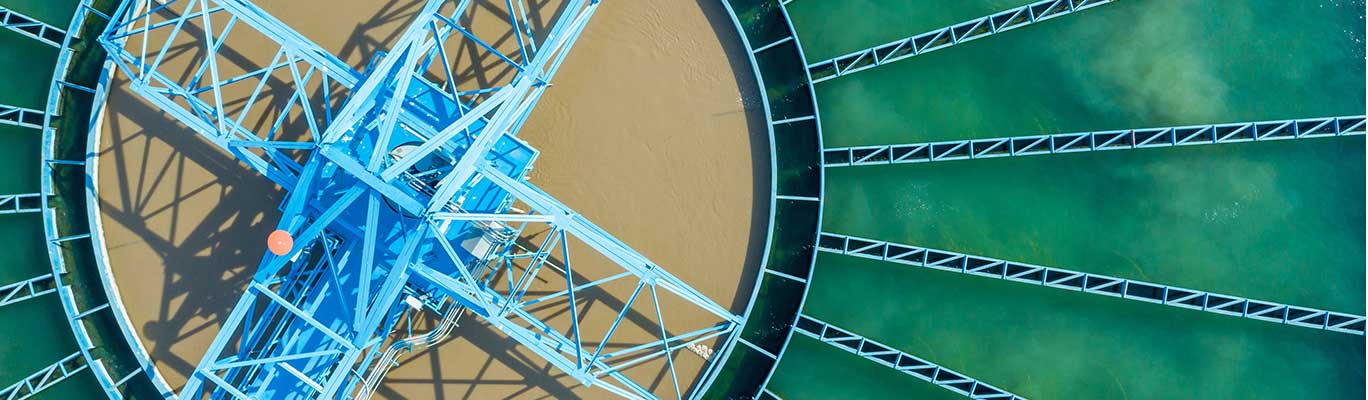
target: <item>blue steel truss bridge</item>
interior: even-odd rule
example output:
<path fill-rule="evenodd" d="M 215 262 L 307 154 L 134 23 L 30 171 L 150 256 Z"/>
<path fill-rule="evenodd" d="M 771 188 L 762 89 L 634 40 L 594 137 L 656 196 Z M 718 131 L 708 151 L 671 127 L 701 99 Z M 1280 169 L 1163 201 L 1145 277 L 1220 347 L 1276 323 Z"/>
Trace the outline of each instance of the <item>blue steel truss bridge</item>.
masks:
<path fill-rule="evenodd" d="M 567 0 L 548 18 L 523 0 L 499 1 L 505 19 L 494 28 L 470 26 L 468 15 L 480 5 L 467 0 L 429 0 L 392 44 L 358 71 L 248 0 L 142 0 L 123 3 L 99 40 L 133 91 L 203 139 L 230 154 L 286 191 L 278 228 L 294 235 L 294 247 L 284 255 L 265 253 L 250 283 L 181 391 L 180 398 L 368 398 L 402 351 L 442 340 L 462 318 L 478 318 L 580 384 L 630 398 L 694 398 L 720 365 L 708 349 L 724 350 L 734 343 L 741 319 L 528 181 L 538 151 L 517 135 L 598 6 L 599 1 Z M 416 336 L 407 327 L 415 315 L 438 321 L 436 329 Z"/>

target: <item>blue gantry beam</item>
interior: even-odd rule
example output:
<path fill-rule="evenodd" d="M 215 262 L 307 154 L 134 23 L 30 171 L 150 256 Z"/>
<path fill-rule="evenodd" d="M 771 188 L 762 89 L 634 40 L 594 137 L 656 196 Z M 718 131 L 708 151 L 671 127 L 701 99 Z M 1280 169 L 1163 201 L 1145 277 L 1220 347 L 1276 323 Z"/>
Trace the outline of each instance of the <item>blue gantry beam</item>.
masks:
<path fill-rule="evenodd" d="M 469 0 L 428 0 L 389 50 L 377 55 L 363 71 L 356 71 L 248 0 L 127 1 L 100 40 L 138 95 L 289 192 L 281 208 L 279 227 L 295 236 L 294 250 L 282 256 L 265 255 L 246 290 L 180 394 L 185 397 L 244 398 L 365 398 L 375 389 L 394 356 L 395 343 L 421 343 L 442 335 L 402 338 L 397 330 L 406 311 L 425 310 L 447 320 L 466 313 L 480 318 L 575 381 L 630 398 L 689 397 L 690 381 L 681 379 L 674 366 L 679 351 L 689 345 L 726 343 L 736 336 L 739 318 L 525 180 L 539 152 L 516 135 L 599 5 L 597 0 L 567 0 L 553 21 L 531 21 L 527 2 L 505 1 L 507 25 L 497 38 L 462 24 L 476 7 Z M 665 324 L 666 315 L 711 320 L 703 325 Z M 597 255 L 576 265 L 571 247 Z M 656 375 L 640 375 L 641 365 L 661 366 Z M 259 57 L 236 52 L 241 48 L 258 49 L 269 46 Z M 622 301 L 588 304 L 607 293 Z M 475 60 L 453 60 L 458 49 Z"/>

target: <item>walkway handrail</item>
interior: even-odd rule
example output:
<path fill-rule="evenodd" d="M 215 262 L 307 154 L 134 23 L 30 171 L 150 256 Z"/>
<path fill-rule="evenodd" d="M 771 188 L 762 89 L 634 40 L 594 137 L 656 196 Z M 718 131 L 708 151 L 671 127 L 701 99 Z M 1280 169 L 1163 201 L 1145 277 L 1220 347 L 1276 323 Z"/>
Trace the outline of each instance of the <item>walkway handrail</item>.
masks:
<path fill-rule="evenodd" d="M 398 365 L 397 360 L 400 352 L 406 350 L 411 353 L 418 349 L 426 348 L 446 340 L 457 325 L 465 309 L 458 304 L 452 302 L 434 329 L 427 332 L 399 340 L 390 345 L 377 361 L 375 365 L 363 381 L 362 387 L 355 397 L 359 400 L 369 400 L 381 382 L 391 368 Z"/>

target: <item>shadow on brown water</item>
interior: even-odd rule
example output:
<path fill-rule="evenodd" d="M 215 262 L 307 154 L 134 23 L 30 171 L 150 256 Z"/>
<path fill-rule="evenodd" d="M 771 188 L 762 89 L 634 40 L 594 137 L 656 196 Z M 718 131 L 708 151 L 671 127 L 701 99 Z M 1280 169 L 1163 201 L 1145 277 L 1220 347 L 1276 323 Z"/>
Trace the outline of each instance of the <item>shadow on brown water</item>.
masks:
<path fill-rule="evenodd" d="M 536 183 L 737 314 L 744 311 L 761 260 L 768 227 L 770 183 L 769 140 L 751 67 L 725 9 L 717 1 L 697 0 L 697 4 L 605 3 L 524 131 L 528 141 L 544 151 L 534 172 Z M 237 300 L 261 256 L 261 240 L 275 225 L 281 190 L 130 93 L 120 79 L 111 92 L 101 151 L 101 203 L 112 265 L 131 316 L 153 358 L 173 386 L 182 385 Z M 376 393 L 385 398 L 604 397 L 608 392 L 582 387 L 487 325 L 468 317 L 445 344 L 405 357 Z M 383 3 L 348 1 L 328 3 L 340 15 L 372 15 L 347 32 L 331 27 L 336 23 L 298 2 L 264 2 L 260 5 L 357 68 L 395 40 L 420 3 L 394 0 Z M 671 391 L 663 365 L 646 365 L 632 376 L 656 391 Z M 495 82 L 504 77 L 488 69 L 489 60 L 473 59 L 458 71 L 478 82 Z M 253 48 L 227 58 L 241 68 L 255 68 Z M 593 307 L 621 307 L 622 300 L 604 295 L 592 300 Z M 702 364 L 689 353 L 681 352 L 675 362 Z M 607 57 L 624 63 L 599 71 Z M 623 87 L 603 89 L 605 81 L 622 81 Z M 695 379 L 697 371 L 680 376 L 684 385 Z M 625 347 L 625 343 L 607 343 L 607 349 Z M 293 117 L 287 125 L 304 123 Z"/>

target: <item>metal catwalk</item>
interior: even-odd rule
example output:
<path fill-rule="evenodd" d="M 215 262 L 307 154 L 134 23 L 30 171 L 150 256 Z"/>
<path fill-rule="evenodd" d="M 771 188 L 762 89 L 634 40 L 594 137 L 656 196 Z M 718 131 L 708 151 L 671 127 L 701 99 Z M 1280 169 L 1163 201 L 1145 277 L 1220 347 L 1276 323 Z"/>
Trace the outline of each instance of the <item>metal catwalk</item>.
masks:
<path fill-rule="evenodd" d="M 190 398 L 347 398 L 368 396 L 387 369 L 394 344 L 427 342 L 427 338 L 403 338 L 404 315 L 423 312 L 447 320 L 453 307 L 488 324 L 579 383 L 631 398 L 688 398 L 691 383 L 676 374 L 676 356 L 691 345 L 731 346 L 741 319 L 525 180 L 539 152 L 516 135 L 595 11 L 599 1 L 567 0 L 552 21 L 528 19 L 530 5 L 520 0 L 503 2 L 507 26 L 494 38 L 465 24 L 463 17 L 477 6 L 470 1 L 429 0 L 394 44 L 358 72 L 248 0 L 140 1 L 126 2 L 100 40 L 138 94 L 206 140 L 222 148 L 287 191 L 278 228 L 293 234 L 294 245 L 283 255 L 265 254 L 250 284 L 179 396 Z M 458 53 L 479 53 L 474 67 L 455 68 Z M 663 365 L 664 373 L 641 375 L 634 365 Z M 239 53 L 235 44 L 250 48 L 273 46 L 261 56 Z M 606 294 L 622 301 L 596 303 L 587 310 L 585 296 L 602 297 Z M 704 315 L 710 323 L 688 325 L 680 315 Z M 718 362 L 706 359 L 702 373 L 714 372 Z M 663 374 L 665 383 L 643 386 Z"/>

